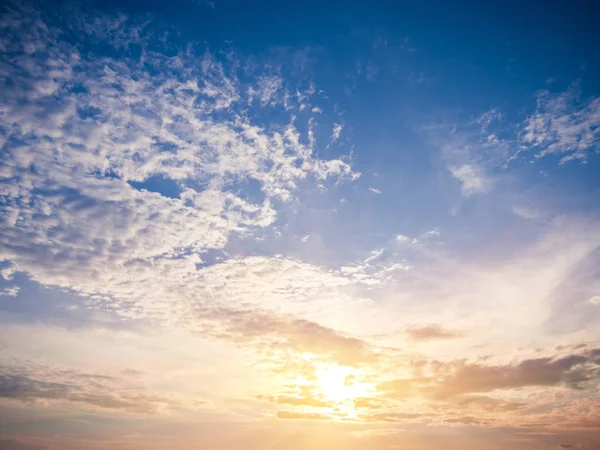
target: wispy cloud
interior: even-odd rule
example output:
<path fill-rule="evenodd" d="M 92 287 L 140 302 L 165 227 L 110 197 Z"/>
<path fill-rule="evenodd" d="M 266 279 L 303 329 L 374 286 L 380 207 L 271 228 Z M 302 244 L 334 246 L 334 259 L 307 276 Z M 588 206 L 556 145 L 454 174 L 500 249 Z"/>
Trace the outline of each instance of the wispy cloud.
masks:
<path fill-rule="evenodd" d="M 340 137 L 343 127 L 341 124 L 335 124 L 333 128 L 331 138 L 333 141 L 337 141 Z"/>
<path fill-rule="evenodd" d="M 17 296 L 18 292 L 19 292 L 20 288 L 19 286 L 11 286 L 0 290 L 0 296 L 4 296 L 13 297 Z"/>
<path fill-rule="evenodd" d="M 89 408 L 96 408 L 143 414 L 162 414 L 167 413 L 174 408 L 196 409 L 206 403 L 200 400 L 178 398 L 174 396 L 168 397 L 149 392 L 141 387 L 128 385 L 115 377 L 96 374 L 81 373 L 76 371 L 36 366 L 3 366 L 3 375 L 0 375 L 0 398 L 16 401 L 41 403 L 54 402 L 67 402 L 84 405 Z"/>
<path fill-rule="evenodd" d="M 584 160 L 592 153 L 596 152 L 597 141 L 600 136 L 600 98 L 583 99 L 578 83 L 574 83 L 563 93 L 551 93 L 547 91 L 538 92 L 537 107 L 535 113 L 528 117 L 523 124 L 523 128 L 519 136 L 521 149 L 534 151 L 537 157 L 542 157 L 553 154 L 559 156 L 562 163 L 575 159 Z"/>
<path fill-rule="evenodd" d="M 407 329 L 406 332 L 410 339 L 416 341 L 426 341 L 440 339 L 449 339 L 458 338 L 463 336 L 463 334 L 456 331 L 449 330 L 439 325 L 426 325 L 424 326 L 415 326 Z"/>
<path fill-rule="evenodd" d="M 449 169 L 451 173 L 461 184 L 461 193 L 465 196 L 469 196 L 476 193 L 483 193 L 489 191 L 491 185 L 491 181 L 484 173 L 482 168 L 473 164 L 466 164 L 459 166 L 450 166 Z"/>

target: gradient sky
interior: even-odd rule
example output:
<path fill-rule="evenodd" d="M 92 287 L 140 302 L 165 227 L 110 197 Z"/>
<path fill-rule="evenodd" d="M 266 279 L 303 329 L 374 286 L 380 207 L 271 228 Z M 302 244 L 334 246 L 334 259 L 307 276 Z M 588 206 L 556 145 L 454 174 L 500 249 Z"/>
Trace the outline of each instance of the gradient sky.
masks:
<path fill-rule="evenodd" d="M 1 450 L 315 450 L 402 449 L 409 450 L 600 449 L 600 36 L 596 2 L 489 1 L 313 2 L 212 0 L 3 2 L 0 11 L 0 444 Z"/>

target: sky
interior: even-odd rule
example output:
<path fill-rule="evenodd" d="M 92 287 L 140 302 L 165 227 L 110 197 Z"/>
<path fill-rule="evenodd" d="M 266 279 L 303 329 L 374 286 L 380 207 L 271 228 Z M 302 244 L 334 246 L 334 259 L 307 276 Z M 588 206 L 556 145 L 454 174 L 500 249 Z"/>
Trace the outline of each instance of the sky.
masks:
<path fill-rule="evenodd" d="M 223 0 L 119 1 L 22 1 L 4 1 L 0 7 L 0 444 L 1 450 L 307 450 L 403 449 L 408 450 L 600 449 L 600 38 L 597 2 L 361 1 L 245 1 Z"/>

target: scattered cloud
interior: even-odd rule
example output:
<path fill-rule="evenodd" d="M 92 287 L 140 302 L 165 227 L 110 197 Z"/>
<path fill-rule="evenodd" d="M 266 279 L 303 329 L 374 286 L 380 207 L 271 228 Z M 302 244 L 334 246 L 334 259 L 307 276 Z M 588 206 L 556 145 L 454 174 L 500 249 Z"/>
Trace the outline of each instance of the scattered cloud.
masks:
<path fill-rule="evenodd" d="M 600 98 L 582 99 L 581 90 L 578 83 L 574 83 L 565 92 L 553 94 L 548 91 L 542 91 L 538 93 L 536 112 L 528 117 L 524 123 L 519 138 L 521 151 L 527 150 L 535 152 L 536 158 L 551 155 L 559 156 L 561 164 L 574 159 L 584 160 L 592 153 L 597 151 L 597 142 L 600 136 Z"/>
<path fill-rule="evenodd" d="M 225 60 L 203 50 L 196 55 L 191 47 L 171 51 L 133 19 L 114 21 L 106 16 L 100 21 L 79 17 L 71 25 L 78 34 L 125 50 L 130 45 L 153 45 L 154 51 L 145 53 L 143 64 L 131 58 L 120 58 L 79 49 L 35 11 L 13 9 L 2 23 L 3 46 L 8 56 L 1 65 L 2 82 L 15 86 L 3 92 L 0 125 L 5 139 L 2 157 L 2 231 L 0 235 L 0 259 L 12 261 L 12 271 L 22 271 L 43 284 L 61 286 L 90 295 L 138 301 L 143 295 L 140 286 L 157 277 L 157 270 L 171 272 L 180 281 L 194 273 L 204 251 L 223 249 L 233 234 L 244 235 L 272 225 L 279 216 L 274 204 L 293 200 L 298 184 L 311 180 L 321 183 L 328 178 L 353 180 L 359 175 L 342 159 L 319 160 L 293 123 L 294 117 L 283 109 L 284 120 L 267 128 L 251 119 L 246 110 L 256 97 L 262 107 L 275 107 L 285 87 L 281 77 L 256 70 L 248 83 L 240 81 L 235 70 L 242 63 L 233 55 Z M 172 182 L 181 192 L 176 198 L 133 187 L 154 177 Z M 255 198 L 241 197 L 238 186 L 252 182 L 258 187 Z M 106 26 L 113 30 L 114 42 L 103 35 Z M 153 298 L 165 294 L 164 288 L 157 291 Z M 122 28 L 138 31 L 127 34 Z"/>

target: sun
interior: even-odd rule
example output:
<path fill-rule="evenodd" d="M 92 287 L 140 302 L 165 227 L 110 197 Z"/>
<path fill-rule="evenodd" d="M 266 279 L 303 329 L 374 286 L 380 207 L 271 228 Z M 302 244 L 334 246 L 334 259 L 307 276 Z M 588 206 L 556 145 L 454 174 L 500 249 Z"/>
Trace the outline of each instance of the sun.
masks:
<path fill-rule="evenodd" d="M 371 395 L 374 390 L 373 385 L 365 382 L 361 373 L 357 370 L 351 367 L 334 364 L 327 364 L 319 367 L 315 370 L 316 382 L 317 387 L 324 398 L 335 403 L 342 403 L 352 401 L 357 398 Z"/>

